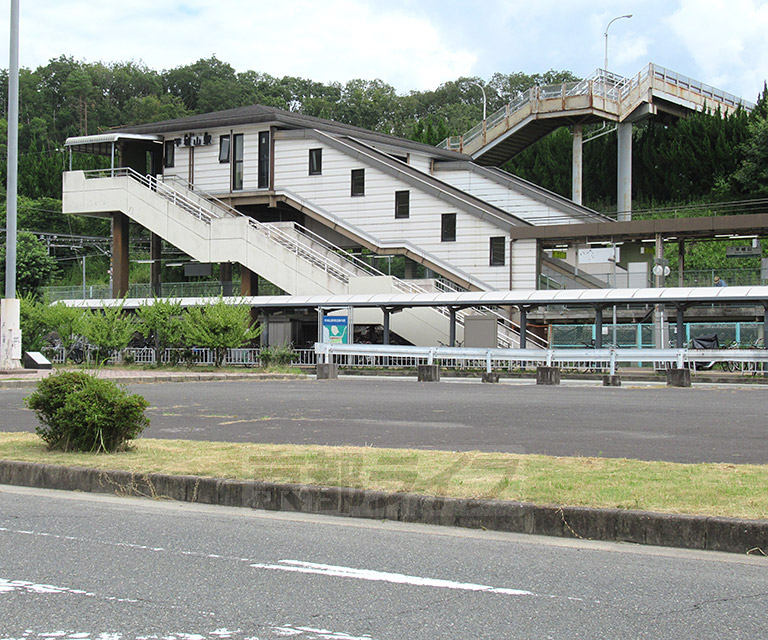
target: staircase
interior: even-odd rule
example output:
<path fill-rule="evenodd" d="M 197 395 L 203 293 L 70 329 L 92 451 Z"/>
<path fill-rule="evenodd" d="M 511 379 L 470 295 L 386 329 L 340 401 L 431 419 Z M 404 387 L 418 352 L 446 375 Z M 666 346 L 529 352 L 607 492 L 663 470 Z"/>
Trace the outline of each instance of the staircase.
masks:
<path fill-rule="evenodd" d="M 65 211 L 76 214 L 101 213 L 119 211 L 201 263 L 237 262 L 272 282 L 281 289 L 295 295 L 356 293 L 426 293 L 421 287 L 386 275 L 296 223 L 263 223 L 246 216 L 213 197 L 177 179 L 160 179 L 142 175 L 129 168 L 93 171 L 73 171 L 64 173 L 63 199 Z M 407 309 L 391 316 L 391 329 L 414 344 L 435 344 L 448 338 L 450 313 L 446 308 L 433 309 Z M 510 347 L 520 343 L 512 328 L 507 327 L 500 341 L 501 346 Z M 463 312 L 457 314 L 457 336 L 462 339 Z"/>

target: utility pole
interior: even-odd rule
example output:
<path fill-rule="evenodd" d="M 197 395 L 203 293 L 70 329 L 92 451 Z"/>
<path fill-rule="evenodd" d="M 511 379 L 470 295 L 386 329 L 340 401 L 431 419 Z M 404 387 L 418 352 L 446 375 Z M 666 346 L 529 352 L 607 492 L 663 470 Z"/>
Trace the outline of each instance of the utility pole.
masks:
<path fill-rule="evenodd" d="M 7 173 L 6 264 L 5 295 L 0 310 L 0 369 L 13 369 L 21 367 L 20 303 L 16 296 L 17 229 L 18 135 L 19 73 L 19 0 L 11 0 L 10 51 L 8 96 L 9 94 L 8 115 Z"/>

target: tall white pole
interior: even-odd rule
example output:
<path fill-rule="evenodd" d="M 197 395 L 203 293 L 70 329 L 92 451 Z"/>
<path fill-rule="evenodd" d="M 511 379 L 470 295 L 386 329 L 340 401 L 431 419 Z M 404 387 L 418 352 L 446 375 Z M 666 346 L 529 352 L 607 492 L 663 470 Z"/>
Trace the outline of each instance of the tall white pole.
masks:
<path fill-rule="evenodd" d="M 616 17 L 611 20 L 606 27 L 604 34 L 605 42 L 604 70 L 607 72 L 608 70 L 608 30 L 612 23 L 620 19 L 628 19 L 632 17 L 632 13 Z"/>
<path fill-rule="evenodd" d="M 7 185 L 6 260 L 5 297 L 11 299 L 16 297 L 17 202 L 18 158 L 18 121 L 19 67 L 19 0 L 11 0 L 10 62 L 8 96 L 9 96 L 8 113 Z"/>
<path fill-rule="evenodd" d="M 11 0 L 10 53 L 8 97 L 9 95 L 8 114 L 6 236 L 6 262 L 5 295 L 0 310 L 0 368 L 5 369 L 19 368 L 21 355 L 20 306 L 16 296 L 17 228 L 18 134 L 19 72 L 19 0 Z"/>

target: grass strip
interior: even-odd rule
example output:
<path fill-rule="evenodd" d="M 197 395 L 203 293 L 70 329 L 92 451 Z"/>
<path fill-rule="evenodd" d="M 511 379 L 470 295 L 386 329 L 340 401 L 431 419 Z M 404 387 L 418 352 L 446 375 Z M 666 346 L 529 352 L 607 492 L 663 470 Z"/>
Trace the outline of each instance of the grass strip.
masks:
<path fill-rule="evenodd" d="M 1 433 L 0 438 L 0 459 L 122 470 L 137 472 L 193 475 L 415 493 L 462 498 L 515 500 L 544 504 L 647 510 L 660 512 L 763 519 L 768 518 L 768 465 L 686 464 L 605 458 L 561 457 L 499 453 L 390 449 L 345 446 L 335 447 L 138 439 L 131 450 L 117 454 L 84 454 L 49 451 L 37 435 L 28 433 Z"/>

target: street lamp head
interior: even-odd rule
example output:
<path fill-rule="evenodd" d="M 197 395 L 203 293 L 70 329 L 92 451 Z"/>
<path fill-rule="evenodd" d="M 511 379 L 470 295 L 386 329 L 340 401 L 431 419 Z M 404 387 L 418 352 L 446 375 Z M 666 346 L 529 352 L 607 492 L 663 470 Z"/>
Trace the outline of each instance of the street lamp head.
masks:
<path fill-rule="evenodd" d="M 611 25 L 616 21 L 621 19 L 625 19 L 632 18 L 632 14 L 626 14 L 613 18 L 607 25 L 604 33 L 605 43 L 605 47 L 604 70 L 607 71 L 608 69 L 608 30 Z"/>

